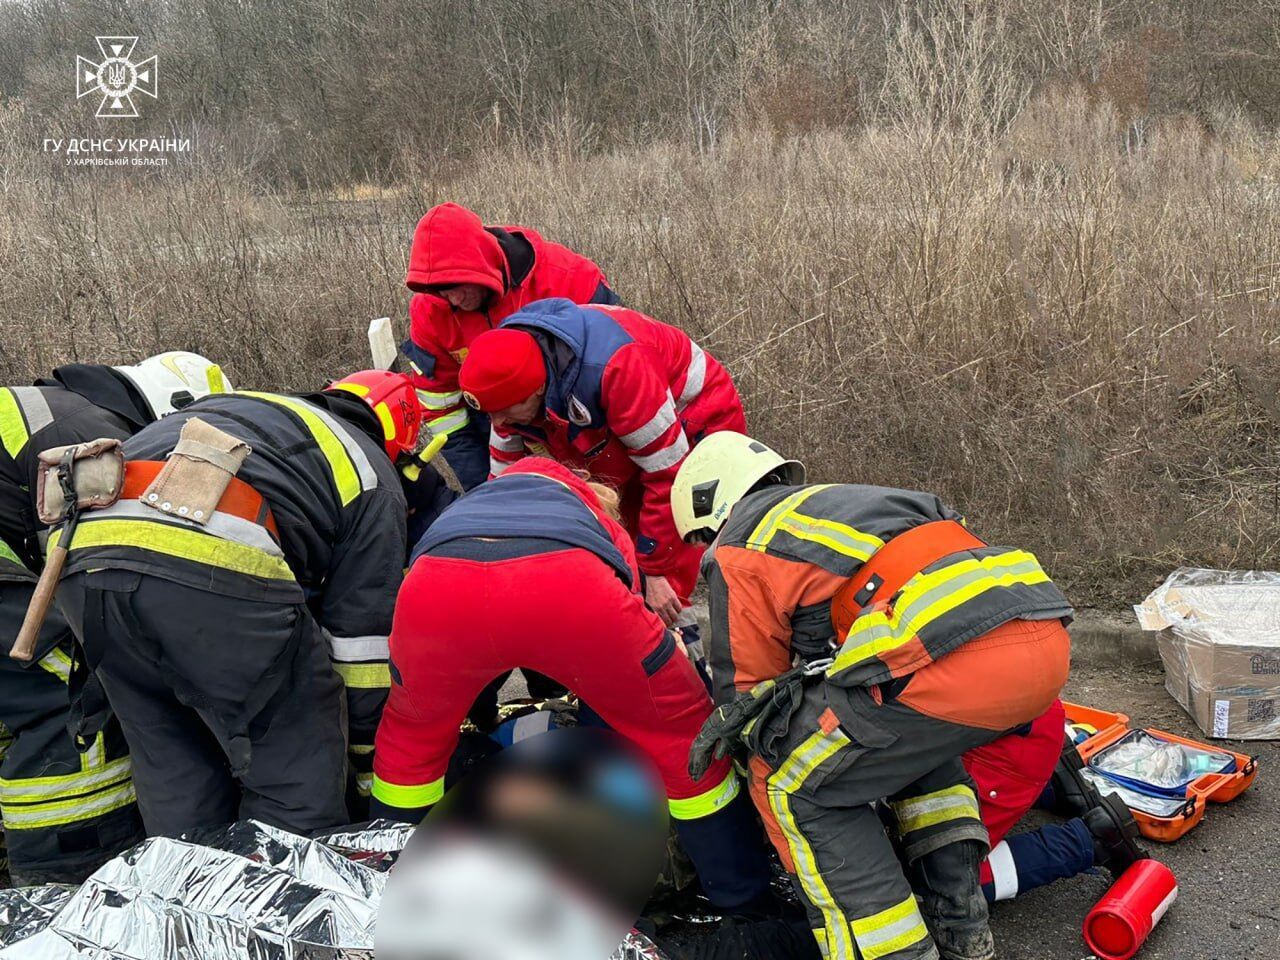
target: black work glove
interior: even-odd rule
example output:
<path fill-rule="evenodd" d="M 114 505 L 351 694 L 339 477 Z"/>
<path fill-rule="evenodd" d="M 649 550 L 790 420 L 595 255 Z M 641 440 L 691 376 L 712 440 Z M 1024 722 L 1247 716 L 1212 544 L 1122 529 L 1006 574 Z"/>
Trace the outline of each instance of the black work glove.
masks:
<path fill-rule="evenodd" d="M 758 684 L 749 691 L 713 711 L 692 743 L 687 770 L 694 781 L 701 779 L 714 761 L 724 757 L 730 749 L 739 746 L 742 733 L 770 702 L 777 685 L 776 680 L 768 680 Z"/>

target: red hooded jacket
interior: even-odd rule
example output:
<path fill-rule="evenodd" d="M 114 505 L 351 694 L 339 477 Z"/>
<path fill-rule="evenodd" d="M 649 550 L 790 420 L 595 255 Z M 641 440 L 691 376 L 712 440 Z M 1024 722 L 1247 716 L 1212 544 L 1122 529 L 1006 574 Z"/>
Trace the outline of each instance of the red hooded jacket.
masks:
<path fill-rule="evenodd" d="M 621 495 L 624 520 L 636 539 L 640 570 L 650 576 L 665 576 L 685 602 L 696 583 L 702 547 L 681 542 L 670 506 L 671 484 L 689 449 L 706 435 L 722 430 L 747 431 L 743 404 L 727 370 L 681 330 L 624 307 L 597 305 L 582 308 L 559 299 L 542 301 L 505 320 L 503 326 L 529 331 L 539 338 L 547 361 L 547 391 L 543 415 L 536 424 L 491 429 L 489 470 L 496 476 L 527 455 L 546 456 L 590 472 L 593 478 L 615 487 Z"/>
<path fill-rule="evenodd" d="M 418 223 L 412 244 L 406 284 L 415 293 L 410 302 L 410 356 L 427 426 L 437 433 L 452 433 L 468 424 L 468 410 L 462 402 L 457 379 L 459 367 L 475 337 L 531 302 L 552 297 L 565 297 L 577 303 L 617 302 L 599 266 L 562 245 L 544 240 L 537 232 L 523 226 L 485 226 L 475 213 L 453 202 L 434 206 Z M 478 284 L 493 292 L 484 310 L 468 312 L 456 311 L 443 299 L 431 293 L 433 288 L 465 283 Z"/>

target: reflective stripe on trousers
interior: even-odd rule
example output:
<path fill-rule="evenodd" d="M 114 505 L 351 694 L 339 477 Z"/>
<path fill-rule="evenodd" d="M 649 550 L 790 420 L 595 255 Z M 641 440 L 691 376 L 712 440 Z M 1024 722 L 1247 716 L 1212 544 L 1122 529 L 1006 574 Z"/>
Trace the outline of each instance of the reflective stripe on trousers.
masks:
<path fill-rule="evenodd" d="M 131 762 L 128 756 L 106 762 L 102 733 L 99 733 L 89 751 L 81 756 L 81 772 L 62 775 L 8 780 L 0 779 L 0 814 L 6 829 L 31 829 L 61 826 L 97 817 L 133 803 L 136 799 L 131 777 Z"/>
<path fill-rule="evenodd" d="M 817 767 L 849 745 L 850 739 L 838 728 L 828 733 L 820 729 L 800 744 L 768 780 L 767 794 L 770 806 L 786 838 L 799 881 L 810 902 L 823 914 L 826 934 L 824 955 L 835 960 L 856 960 L 851 929 L 820 872 L 811 846 L 800 830 L 791 812 L 789 797 L 800 788 Z"/>
<path fill-rule="evenodd" d="M 928 937 L 928 931 L 913 896 L 867 917 L 848 919 L 831 892 L 821 872 L 814 849 L 799 827 L 791 808 L 791 796 L 802 787 L 813 772 L 852 743 L 849 738 L 838 726 L 829 731 L 819 729 L 799 745 L 769 778 L 767 788 L 769 804 L 786 839 L 800 884 L 810 902 L 823 914 L 825 927 L 813 932 L 825 960 L 877 960 L 914 946 Z"/>

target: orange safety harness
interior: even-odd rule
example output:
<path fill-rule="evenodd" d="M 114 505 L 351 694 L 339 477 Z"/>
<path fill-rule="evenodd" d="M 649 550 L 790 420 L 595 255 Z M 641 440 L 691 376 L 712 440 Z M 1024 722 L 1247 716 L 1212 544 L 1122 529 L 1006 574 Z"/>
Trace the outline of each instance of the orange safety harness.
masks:
<path fill-rule="evenodd" d="M 874 603 L 892 597 L 916 574 L 934 562 L 955 553 L 987 546 L 985 542 L 972 534 L 961 523 L 951 520 L 941 520 L 922 524 L 894 537 L 876 552 L 835 594 L 832 601 L 831 615 L 838 642 L 842 642 L 862 610 Z"/>

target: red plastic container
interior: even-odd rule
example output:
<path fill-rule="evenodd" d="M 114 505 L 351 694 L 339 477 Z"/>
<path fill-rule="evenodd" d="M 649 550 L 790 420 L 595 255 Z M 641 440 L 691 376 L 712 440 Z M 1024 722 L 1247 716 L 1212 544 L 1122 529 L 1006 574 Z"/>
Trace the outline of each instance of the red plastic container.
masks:
<path fill-rule="evenodd" d="M 1144 859 L 1133 864 L 1112 886 L 1085 918 L 1083 929 L 1084 938 L 1089 947 L 1100 960 L 1128 960 L 1132 958 L 1177 897 L 1178 889 L 1176 878 L 1168 867 L 1154 859 Z"/>

